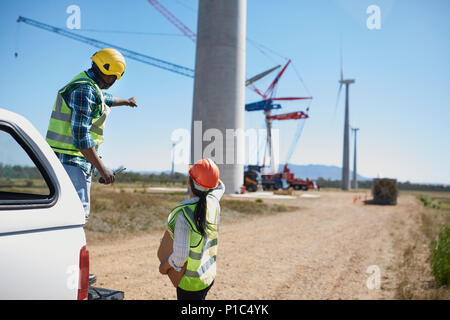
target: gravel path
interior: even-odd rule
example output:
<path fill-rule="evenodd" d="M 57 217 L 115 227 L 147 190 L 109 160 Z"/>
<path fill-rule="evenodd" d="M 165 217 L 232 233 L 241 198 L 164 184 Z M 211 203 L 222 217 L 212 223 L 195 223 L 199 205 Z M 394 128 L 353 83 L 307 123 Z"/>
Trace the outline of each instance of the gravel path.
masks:
<path fill-rule="evenodd" d="M 283 200 L 283 204 L 300 206 L 297 211 L 249 218 L 231 222 L 223 221 L 219 235 L 218 270 L 215 284 L 208 294 L 208 299 L 393 299 L 398 280 L 395 269 L 402 254 L 401 248 L 397 245 L 400 239 L 407 239 L 410 229 L 419 226 L 419 205 L 413 195 L 400 195 L 397 206 L 384 206 L 364 205 L 361 200 L 353 201 L 356 193 L 321 191 L 318 198 L 299 198 L 292 200 Z M 124 291 L 126 299 L 176 299 L 175 291 L 168 278 L 159 274 L 158 269 L 159 263 L 156 254 L 162 232 L 155 232 L 119 240 L 88 243 L 91 263 L 91 271 L 97 275 L 97 285 Z M 376 276 L 367 270 L 380 270 L 380 289 L 368 289 L 367 280 Z"/>

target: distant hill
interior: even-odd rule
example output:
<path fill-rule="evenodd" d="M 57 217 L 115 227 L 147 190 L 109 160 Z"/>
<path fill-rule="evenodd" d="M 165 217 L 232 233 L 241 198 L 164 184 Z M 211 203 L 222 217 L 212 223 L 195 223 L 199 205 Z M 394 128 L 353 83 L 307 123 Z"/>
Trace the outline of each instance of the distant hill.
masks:
<path fill-rule="evenodd" d="M 317 165 L 312 164 L 308 165 L 304 165 L 288 164 L 288 167 L 295 177 L 302 178 L 316 179 L 321 178 L 329 180 L 341 180 L 342 172 L 342 168 L 337 166 Z M 358 181 L 365 181 L 372 180 L 372 178 L 365 177 L 357 174 Z M 283 165 L 280 165 L 280 171 L 284 170 L 283 169 Z M 352 170 L 350 173 L 350 177 L 352 180 Z"/>
<path fill-rule="evenodd" d="M 335 166 L 319 165 L 313 164 L 307 165 L 303 165 L 289 164 L 288 167 L 295 177 L 302 178 L 316 179 L 321 178 L 328 180 L 341 180 L 342 170 L 340 167 Z M 144 174 L 152 174 L 156 175 L 161 174 L 165 174 L 170 175 L 170 171 L 139 171 L 139 173 Z M 373 179 L 371 178 L 365 177 L 358 174 L 358 181 L 368 181 Z M 283 165 L 280 165 L 280 171 L 284 170 L 283 169 Z M 352 179 L 352 170 L 349 177 Z M 181 174 L 186 174 L 185 172 Z"/>

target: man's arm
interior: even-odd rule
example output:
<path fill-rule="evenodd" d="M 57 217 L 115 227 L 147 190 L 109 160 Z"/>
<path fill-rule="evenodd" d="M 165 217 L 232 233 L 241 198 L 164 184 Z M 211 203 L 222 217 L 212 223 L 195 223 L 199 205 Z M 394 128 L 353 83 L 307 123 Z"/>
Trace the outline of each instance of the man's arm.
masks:
<path fill-rule="evenodd" d="M 116 97 L 109 93 L 110 92 L 102 91 L 105 101 L 105 102 L 109 107 L 118 106 L 125 106 L 136 107 L 138 106 L 136 102 L 136 97 L 133 97 L 129 99 L 124 99 Z"/>
<path fill-rule="evenodd" d="M 83 148 L 79 150 L 83 155 L 99 172 L 102 177 L 105 181 L 105 184 L 109 184 L 114 182 L 115 178 L 114 174 L 110 169 L 106 167 L 99 157 L 95 149 L 93 148 L 87 148 L 83 149 Z"/>
<path fill-rule="evenodd" d="M 116 97 L 113 97 L 113 102 L 111 106 L 124 106 L 137 107 L 137 105 L 138 107 L 135 96 L 129 99 L 124 99 Z"/>

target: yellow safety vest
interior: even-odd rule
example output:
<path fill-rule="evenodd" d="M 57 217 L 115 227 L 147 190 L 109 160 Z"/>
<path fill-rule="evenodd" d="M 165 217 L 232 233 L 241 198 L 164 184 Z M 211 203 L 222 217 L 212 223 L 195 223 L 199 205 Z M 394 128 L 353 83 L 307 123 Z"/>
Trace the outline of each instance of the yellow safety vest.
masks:
<path fill-rule="evenodd" d="M 199 233 L 194 222 L 194 214 L 196 203 L 192 204 L 187 204 L 176 207 L 170 214 L 168 220 L 168 229 L 172 239 L 174 234 L 175 225 L 178 215 L 183 214 L 190 227 L 190 246 L 186 269 L 184 274 L 178 286 L 182 289 L 188 291 L 199 291 L 205 289 L 214 281 L 216 274 L 216 260 L 218 244 L 218 227 L 220 215 L 220 205 L 218 200 L 212 195 L 207 195 L 207 201 L 206 220 L 208 221 L 207 234 L 206 238 Z"/>
<path fill-rule="evenodd" d="M 84 157 L 78 148 L 73 145 L 73 138 L 71 128 L 71 116 L 72 110 L 67 104 L 65 99 L 74 89 L 83 84 L 89 84 L 95 88 L 100 98 L 100 102 L 94 106 L 94 110 L 99 110 L 97 116 L 93 118 L 90 131 L 96 150 L 104 140 L 103 135 L 104 127 L 106 118 L 110 112 L 110 108 L 106 104 L 101 90 L 98 86 L 85 72 L 81 72 L 64 87 L 60 90 L 58 92 L 49 123 L 46 140 L 55 152 L 67 154 L 80 157 Z"/>

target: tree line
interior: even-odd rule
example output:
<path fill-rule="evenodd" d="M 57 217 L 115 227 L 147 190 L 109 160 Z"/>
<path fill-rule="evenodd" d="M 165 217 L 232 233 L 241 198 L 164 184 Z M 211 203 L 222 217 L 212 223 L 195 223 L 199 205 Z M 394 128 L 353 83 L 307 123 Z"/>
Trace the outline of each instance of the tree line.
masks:
<path fill-rule="evenodd" d="M 7 179 L 41 179 L 42 177 L 41 173 L 39 171 L 36 167 L 27 166 L 13 165 L 7 165 L 0 163 L 0 178 Z"/>
<path fill-rule="evenodd" d="M 156 183 L 161 183 L 186 184 L 188 180 L 188 176 L 182 173 L 176 172 L 174 174 L 164 173 L 143 173 L 128 171 L 126 171 L 117 175 L 116 182 L 131 183 L 141 183 L 145 184 Z M 0 163 L 0 179 L 40 179 L 42 176 L 36 167 L 13 165 L 7 165 Z M 402 190 L 427 191 L 437 191 L 450 192 L 450 185 L 445 186 L 437 184 L 423 184 L 413 183 L 406 181 L 408 182 L 397 182 L 397 189 Z M 341 188 L 341 180 L 331 180 L 322 178 L 318 178 L 316 181 L 320 188 Z M 372 180 L 367 181 L 358 181 L 358 187 L 362 189 L 372 189 Z"/>
<path fill-rule="evenodd" d="M 398 190 L 413 191 L 433 191 L 450 192 L 450 185 L 445 186 L 441 184 L 424 184 L 412 183 L 408 181 L 404 182 L 397 182 L 397 186 Z M 341 180 L 331 180 L 320 178 L 316 180 L 318 185 L 322 188 L 341 188 Z M 358 188 L 365 189 L 372 189 L 372 180 L 367 181 L 358 181 Z"/>

